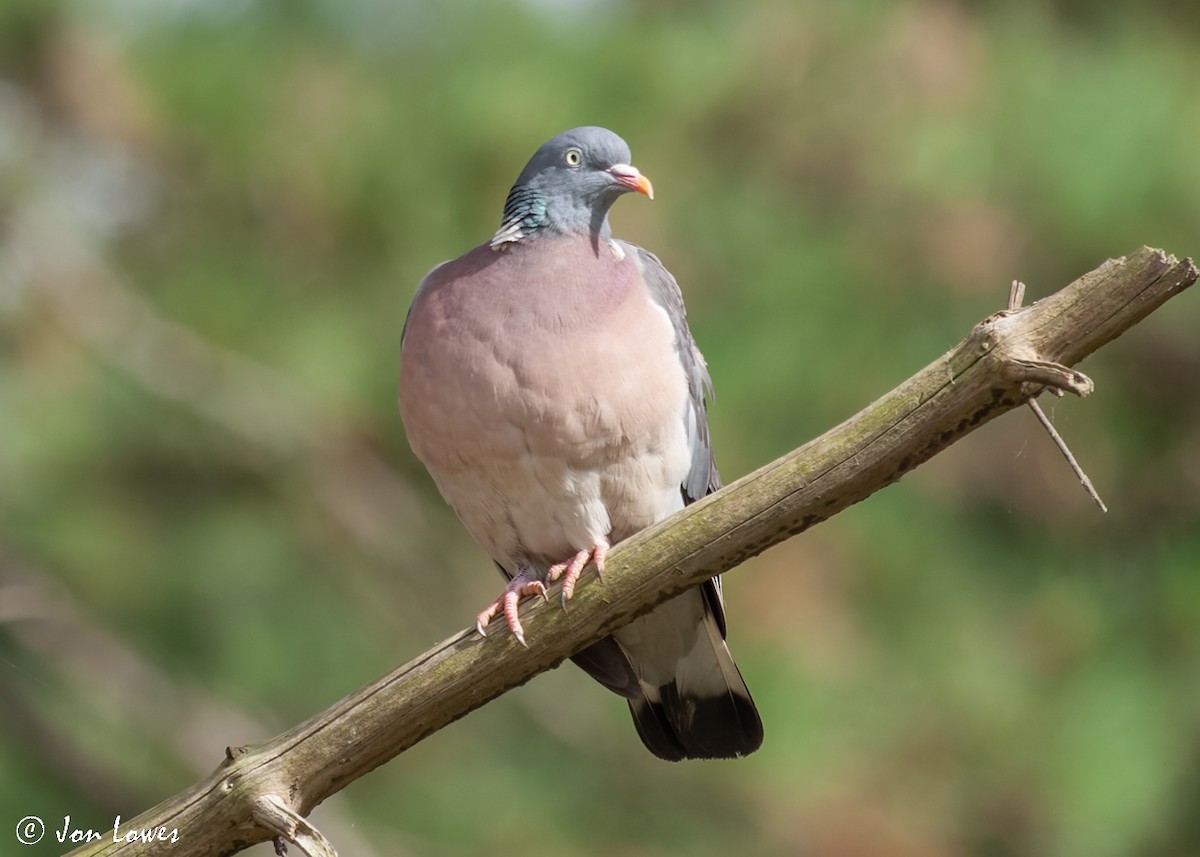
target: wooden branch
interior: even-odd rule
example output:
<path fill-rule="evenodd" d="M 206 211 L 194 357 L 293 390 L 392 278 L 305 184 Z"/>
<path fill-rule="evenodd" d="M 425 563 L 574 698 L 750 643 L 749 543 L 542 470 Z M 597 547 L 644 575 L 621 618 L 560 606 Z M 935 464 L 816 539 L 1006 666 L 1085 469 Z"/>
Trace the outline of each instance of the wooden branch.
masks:
<path fill-rule="evenodd" d="M 568 610 L 533 600 L 522 608 L 530 646 L 526 650 L 507 632 L 481 638 L 471 627 L 287 732 L 258 746 L 227 750 L 227 758 L 209 778 L 122 825 L 116 834 L 78 849 L 74 855 L 150 854 L 168 850 L 172 857 L 227 854 L 275 837 L 299 841 L 306 853 L 323 853 L 323 837 L 301 819 L 324 799 L 441 728 L 615 630 L 658 603 L 831 516 L 889 484 L 975 428 L 1043 391 L 1048 384 L 1084 396 L 1092 382 L 1070 367 L 1129 328 L 1198 278 L 1191 259 L 1181 261 L 1144 247 L 1128 257 L 1110 261 L 1051 296 L 1021 310 L 997 312 L 976 326 L 965 341 L 855 416 L 809 443 L 613 548 L 603 583 L 586 574 Z M 163 833 L 175 842 L 142 841 Z"/>

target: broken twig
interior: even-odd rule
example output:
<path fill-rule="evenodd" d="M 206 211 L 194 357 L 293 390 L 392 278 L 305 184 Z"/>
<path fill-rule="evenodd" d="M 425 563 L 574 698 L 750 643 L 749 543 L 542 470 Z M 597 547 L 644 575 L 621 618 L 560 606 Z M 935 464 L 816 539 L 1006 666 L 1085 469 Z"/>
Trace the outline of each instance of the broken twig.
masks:
<path fill-rule="evenodd" d="M 1108 508 L 1099 495 L 1089 477 L 1082 468 L 1064 440 L 1036 400 L 1036 396 L 1029 396 L 1026 403 L 1055 443 L 1087 493 L 1104 513 Z M 1008 312 L 1015 312 L 1021 308 L 1026 288 L 1024 283 L 1014 279 L 1010 287 L 1008 307 Z M 1086 388 L 1072 386 L 1067 388 L 1081 396 L 1091 391 L 1091 383 L 1089 379 Z M 1050 383 L 1044 388 L 1061 398 L 1063 394 L 1063 388 Z M 1082 375 L 1076 371 L 1074 375 Z"/>

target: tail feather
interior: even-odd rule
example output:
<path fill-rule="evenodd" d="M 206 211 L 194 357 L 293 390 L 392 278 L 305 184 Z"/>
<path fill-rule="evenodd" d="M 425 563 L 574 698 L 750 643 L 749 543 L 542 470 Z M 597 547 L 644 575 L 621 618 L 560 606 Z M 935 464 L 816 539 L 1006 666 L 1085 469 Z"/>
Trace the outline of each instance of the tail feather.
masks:
<path fill-rule="evenodd" d="M 723 612 L 718 581 L 713 580 L 671 599 L 625 628 L 572 656 L 571 660 L 606 688 L 627 699 L 637 732 L 646 748 L 663 760 L 736 758 L 756 751 L 763 741 L 763 727 L 752 698 L 724 640 Z"/>
<path fill-rule="evenodd" d="M 684 698 L 679 695 L 674 684 L 662 687 L 662 701 L 653 703 L 646 695 L 628 702 L 639 735 L 647 749 L 664 760 L 737 758 L 748 755 L 760 747 L 763 739 L 762 724 L 753 702 L 748 695 L 731 690 L 726 697 Z"/>
<path fill-rule="evenodd" d="M 615 635 L 639 679 L 640 694 L 626 695 L 639 736 L 650 751 L 665 760 L 733 758 L 753 753 L 763 741 L 763 727 L 750 693 L 725 643 L 712 598 L 701 588 L 667 602 L 643 619 L 631 635 L 620 631 Z"/>
<path fill-rule="evenodd" d="M 637 732 L 645 747 L 660 759 L 673 762 L 695 757 L 680 740 L 670 722 L 664 707 L 658 703 L 652 703 L 645 695 L 628 700 L 629 707 Z"/>
<path fill-rule="evenodd" d="M 763 728 L 752 699 L 714 621 L 707 617 L 702 624 L 708 632 L 698 640 L 696 650 L 678 662 L 674 680 L 662 685 L 651 686 L 639 681 L 629 658 L 614 638 L 606 638 L 573 656 L 572 660 L 608 689 L 626 698 L 639 736 L 646 747 L 658 757 L 666 760 L 730 758 L 747 755 L 759 747 L 763 737 Z"/>

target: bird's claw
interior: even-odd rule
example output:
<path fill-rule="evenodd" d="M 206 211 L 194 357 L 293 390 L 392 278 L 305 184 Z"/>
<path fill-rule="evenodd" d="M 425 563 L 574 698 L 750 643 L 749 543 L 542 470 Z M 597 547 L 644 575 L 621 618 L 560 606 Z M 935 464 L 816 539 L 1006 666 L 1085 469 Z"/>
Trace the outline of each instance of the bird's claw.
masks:
<path fill-rule="evenodd" d="M 604 573 L 606 558 L 609 547 L 608 543 L 600 543 L 595 546 L 592 556 L 592 560 L 596 570 L 596 575 L 598 580 L 602 581 Z"/>
<path fill-rule="evenodd" d="M 522 597 L 539 596 L 548 603 L 548 593 L 546 583 L 533 577 L 533 570 L 524 570 L 511 579 L 500 597 L 477 615 L 475 627 L 480 636 L 487 637 L 486 628 L 495 616 L 502 613 L 510 630 L 521 645 L 528 647 L 518 612 L 519 603 Z M 590 550 L 580 550 L 570 560 L 550 566 L 545 579 L 552 583 L 562 578 L 562 595 L 561 602 L 564 610 L 568 601 L 573 597 L 576 584 L 589 560 L 596 565 L 598 579 L 602 576 L 605 558 L 609 547 L 606 543 L 600 543 Z"/>
<path fill-rule="evenodd" d="M 605 558 L 609 547 L 607 543 L 597 543 L 591 550 L 580 550 L 570 560 L 551 566 L 548 572 L 548 579 L 553 582 L 561 577 L 563 581 L 561 603 L 565 610 L 568 601 L 573 597 L 576 584 L 589 560 L 596 564 L 598 578 L 602 579 Z"/>
<path fill-rule="evenodd" d="M 487 637 L 486 629 L 493 617 L 502 613 L 510 630 L 521 644 L 527 646 L 518 613 L 518 607 L 520 599 L 527 596 L 540 596 L 543 600 L 549 602 L 546 586 L 542 581 L 530 578 L 523 572 L 513 578 L 508 584 L 500 597 L 477 615 L 475 626 L 478 633 L 482 636 Z"/>

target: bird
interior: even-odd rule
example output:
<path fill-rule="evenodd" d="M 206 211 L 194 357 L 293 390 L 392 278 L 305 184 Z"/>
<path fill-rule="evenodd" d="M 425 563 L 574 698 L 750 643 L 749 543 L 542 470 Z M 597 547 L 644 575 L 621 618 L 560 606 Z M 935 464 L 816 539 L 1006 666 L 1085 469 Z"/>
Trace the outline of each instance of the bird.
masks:
<path fill-rule="evenodd" d="M 706 416 L 713 383 L 690 331 L 679 284 L 653 253 L 612 236 L 608 213 L 616 199 L 631 191 L 653 199 L 653 184 L 632 164 L 629 145 L 609 129 L 587 125 L 558 134 L 536 149 L 507 195 L 499 228 L 489 240 L 429 271 L 416 290 L 402 331 L 399 409 L 410 446 L 464 526 L 508 580 L 502 594 L 476 617 L 480 635 L 498 615 L 523 645 L 527 638 L 516 609 L 524 597 L 546 597 L 547 584 L 561 579 L 564 608 L 589 562 L 601 578 L 609 547 L 721 487 Z M 627 701 L 640 739 L 653 754 L 665 760 L 735 758 L 759 749 L 764 735 L 760 716 L 725 641 L 726 624 L 719 577 L 672 598 L 571 658 L 592 677 Z"/>

